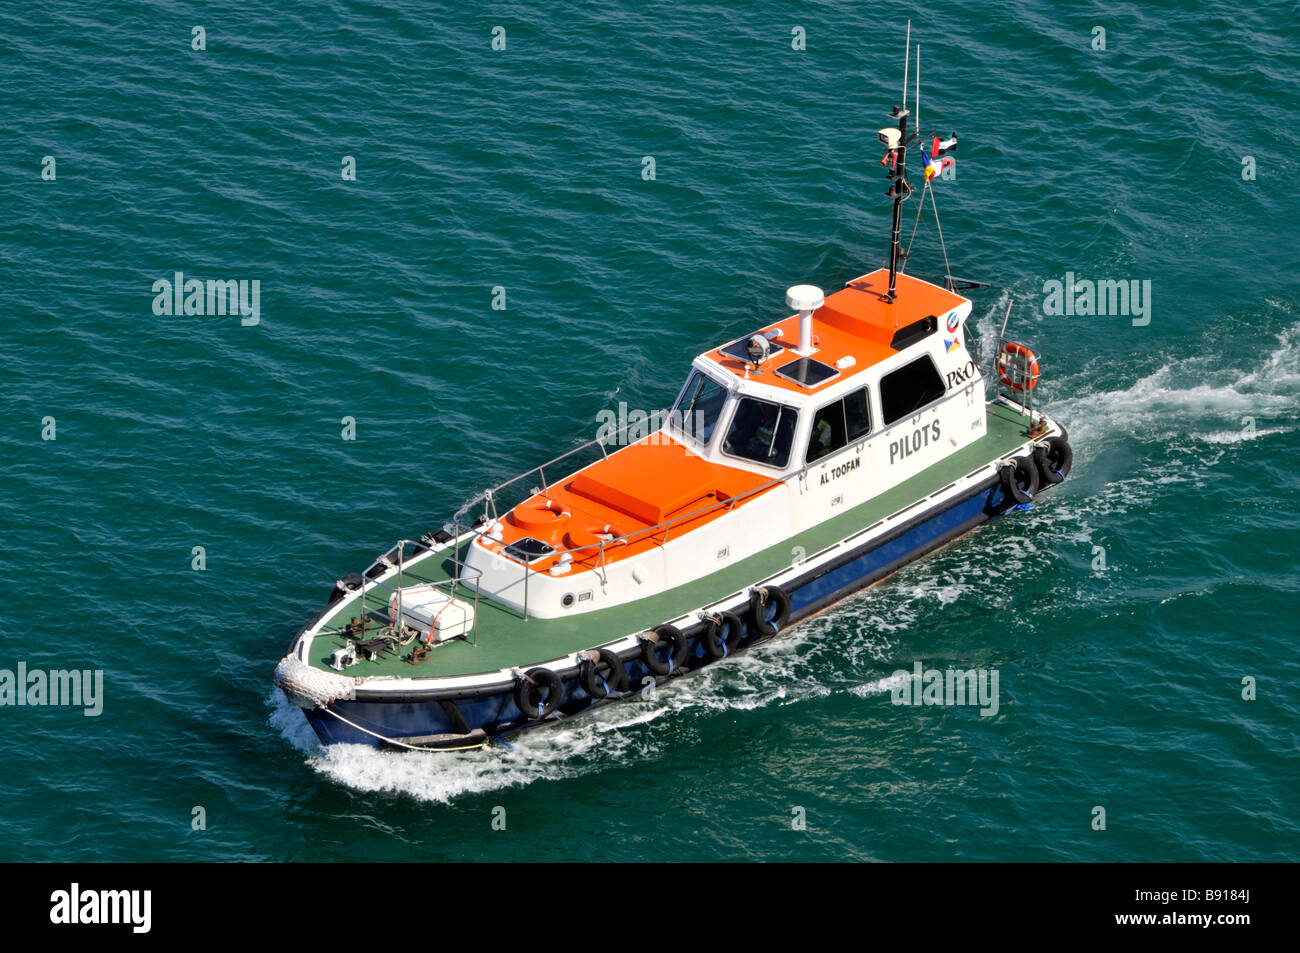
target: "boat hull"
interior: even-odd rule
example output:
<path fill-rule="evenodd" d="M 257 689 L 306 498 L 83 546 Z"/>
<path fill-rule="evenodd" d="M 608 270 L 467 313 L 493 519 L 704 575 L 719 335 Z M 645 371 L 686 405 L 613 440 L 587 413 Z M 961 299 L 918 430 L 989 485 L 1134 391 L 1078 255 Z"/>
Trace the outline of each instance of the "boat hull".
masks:
<path fill-rule="evenodd" d="M 438 686 L 439 679 L 430 679 L 428 687 L 396 693 L 358 688 L 353 698 L 306 711 L 307 718 L 323 744 L 343 743 L 382 746 L 397 741 L 396 747 L 443 748 L 477 747 L 490 738 L 505 739 L 521 731 L 559 722 L 605 705 L 633 698 L 648 688 L 723 660 L 710 658 L 701 644 L 704 623 L 681 630 L 691 640 L 687 661 L 665 676 L 652 673 L 636 649 L 618 653 L 627 671 L 627 690 L 597 698 L 582 688 L 577 667 L 556 672 L 563 684 L 562 699 L 554 712 L 542 720 L 521 711 L 516 701 L 513 681 L 469 690 Z M 873 539 L 780 585 L 790 598 L 790 612 L 782 631 L 844 598 L 871 585 L 909 563 L 1015 508 L 999 479 L 992 477 L 958 498 L 922 508 L 884 536 Z M 717 607 L 736 612 L 744 621 L 746 630 L 737 653 L 781 636 L 760 633 L 744 604 Z M 669 620 L 646 618 L 647 629 Z M 612 640 L 622 633 L 607 633 Z"/>

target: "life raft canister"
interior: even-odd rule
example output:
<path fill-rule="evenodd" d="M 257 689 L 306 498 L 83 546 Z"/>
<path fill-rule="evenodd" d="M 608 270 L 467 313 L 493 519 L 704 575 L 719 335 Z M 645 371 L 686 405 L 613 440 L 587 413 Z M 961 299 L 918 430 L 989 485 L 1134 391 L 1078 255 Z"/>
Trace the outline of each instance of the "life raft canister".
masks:
<path fill-rule="evenodd" d="M 1072 465 L 1072 448 L 1063 436 L 1053 436 L 1035 446 L 1034 459 L 1043 482 L 1048 485 L 1060 484 L 1069 473 Z"/>
<path fill-rule="evenodd" d="M 1040 488 L 1039 471 L 1031 458 L 1022 456 L 1016 458 L 1001 470 L 1001 482 L 1005 497 L 1017 504 L 1028 504 Z"/>
<path fill-rule="evenodd" d="M 1021 344 L 1009 341 L 1004 344 L 998 363 L 1001 384 L 1013 390 L 1026 393 L 1032 390 L 1037 384 L 1040 374 L 1037 356 L 1032 350 Z"/>
<path fill-rule="evenodd" d="M 517 678 L 514 694 L 514 699 L 522 714 L 529 718 L 541 720 L 553 713 L 559 705 L 563 695 L 563 681 L 556 673 L 545 667 L 534 667 Z"/>
<path fill-rule="evenodd" d="M 699 642 L 705 656 L 714 660 L 722 659 L 738 649 L 744 637 L 744 623 L 736 613 L 727 611 L 706 618 Z"/>
<path fill-rule="evenodd" d="M 752 588 L 749 602 L 750 618 L 759 633 L 766 636 L 774 636 L 783 628 L 788 620 L 791 610 L 791 603 L 789 595 L 777 585 Z"/>
<path fill-rule="evenodd" d="M 582 687 L 592 698 L 601 699 L 627 690 L 627 672 L 622 660 L 610 650 L 601 649 L 588 652 L 579 667 L 579 680 Z"/>
<path fill-rule="evenodd" d="M 686 660 L 689 649 L 689 642 L 685 635 L 674 626 L 666 624 L 657 627 L 642 640 L 642 658 L 648 669 L 656 675 L 663 676 L 669 675 Z M 665 657 L 661 657 L 660 653 L 666 649 Z"/>

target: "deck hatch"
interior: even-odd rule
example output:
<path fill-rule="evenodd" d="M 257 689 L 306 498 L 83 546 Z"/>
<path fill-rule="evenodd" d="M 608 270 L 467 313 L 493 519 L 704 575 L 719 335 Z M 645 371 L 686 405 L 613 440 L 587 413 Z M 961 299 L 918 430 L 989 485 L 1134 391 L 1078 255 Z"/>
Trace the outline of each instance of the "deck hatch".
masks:
<path fill-rule="evenodd" d="M 501 551 L 507 556 L 520 562 L 527 564 L 547 556 L 554 552 L 554 547 L 544 542 L 531 537 L 524 537 L 507 546 Z"/>
<path fill-rule="evenodd" d="M 808 389 L 815 388 L 838 376 L 840 372 L 832 367 L 809 357 L 803 357 L 786 364 L 776 370 L 775 374 Z"/>

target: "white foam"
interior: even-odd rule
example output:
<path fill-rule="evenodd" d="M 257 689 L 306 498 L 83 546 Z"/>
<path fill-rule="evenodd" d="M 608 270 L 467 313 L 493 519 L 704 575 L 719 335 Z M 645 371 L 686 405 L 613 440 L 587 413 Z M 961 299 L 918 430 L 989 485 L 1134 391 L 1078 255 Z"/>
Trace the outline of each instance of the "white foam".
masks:
<path fill-rule="evenodd" d="M 291 703 L 281 689 L 275 687 L 267 699 L 267 703 L 271 710 L 268 721 L 294 747 L 304 752 L 317 751 L 320 747 L 318 739 L 301 709 Z"/>
<path fill-rule="evenodd" d="M 895 674 L 878 679 L 863 685 L 853 687 L 849 689 L 851 693 L 860 697 L 868 697 L 881 694 L 890 693 L 908 683 L 912 677 L 911 673 Z"/>
<path fill-rule="evenodd" d="M 1294 420 L 1300 389 L 1300 324 L 1280 332 L 1273 348 L 1251 370 L 1220 366 L 1214 356 L 1197 355 L 1169 362 L 1122 390 L 1088 391 L 1088 372 L 1065 379 L 1061 391 L 1073 396 L 1054 409 L 1068 428 L 1077 454 L 1096 455 L 1116 437 L 1138 437 L 1145 441 L 1160 440 L 1181 443 L 1188 439 L 1213 444 L 1229 444 L 1291 431 L 1295 427 L 1263 425 L 1272 415 Z M 1251 435 L 1247 417 L 1254 421 L 1255 431 Z"/>
<path fill-rule="evenodd" d="M 1197 439 L 1212 444 L 1234 444 L 1253 439 L 1291 432 L 1292 428 L 1277 427 L 1273 428 L 1258 428 L 1252 433 L 1246 430 L 1230 431 L 1197 435 Z"/>

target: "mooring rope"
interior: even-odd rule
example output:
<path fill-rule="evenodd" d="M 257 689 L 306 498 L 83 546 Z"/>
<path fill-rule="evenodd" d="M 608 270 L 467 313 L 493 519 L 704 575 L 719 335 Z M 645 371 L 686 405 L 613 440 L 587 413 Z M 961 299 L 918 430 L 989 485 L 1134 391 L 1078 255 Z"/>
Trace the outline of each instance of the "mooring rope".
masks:
<path fill-rule="evenodd" d="M 369 735 L 385 742 L 404 749 L 429 753 L 434 752 L 440 752 L 463 751 L 488 748 L 487 741 L 478 744 L 462 746 L 441 748 L 433 748 L 416 746 L 388 737 L 359 725 L 336 712 L 323 704 L 320 709 L 349 725 Z"/>

